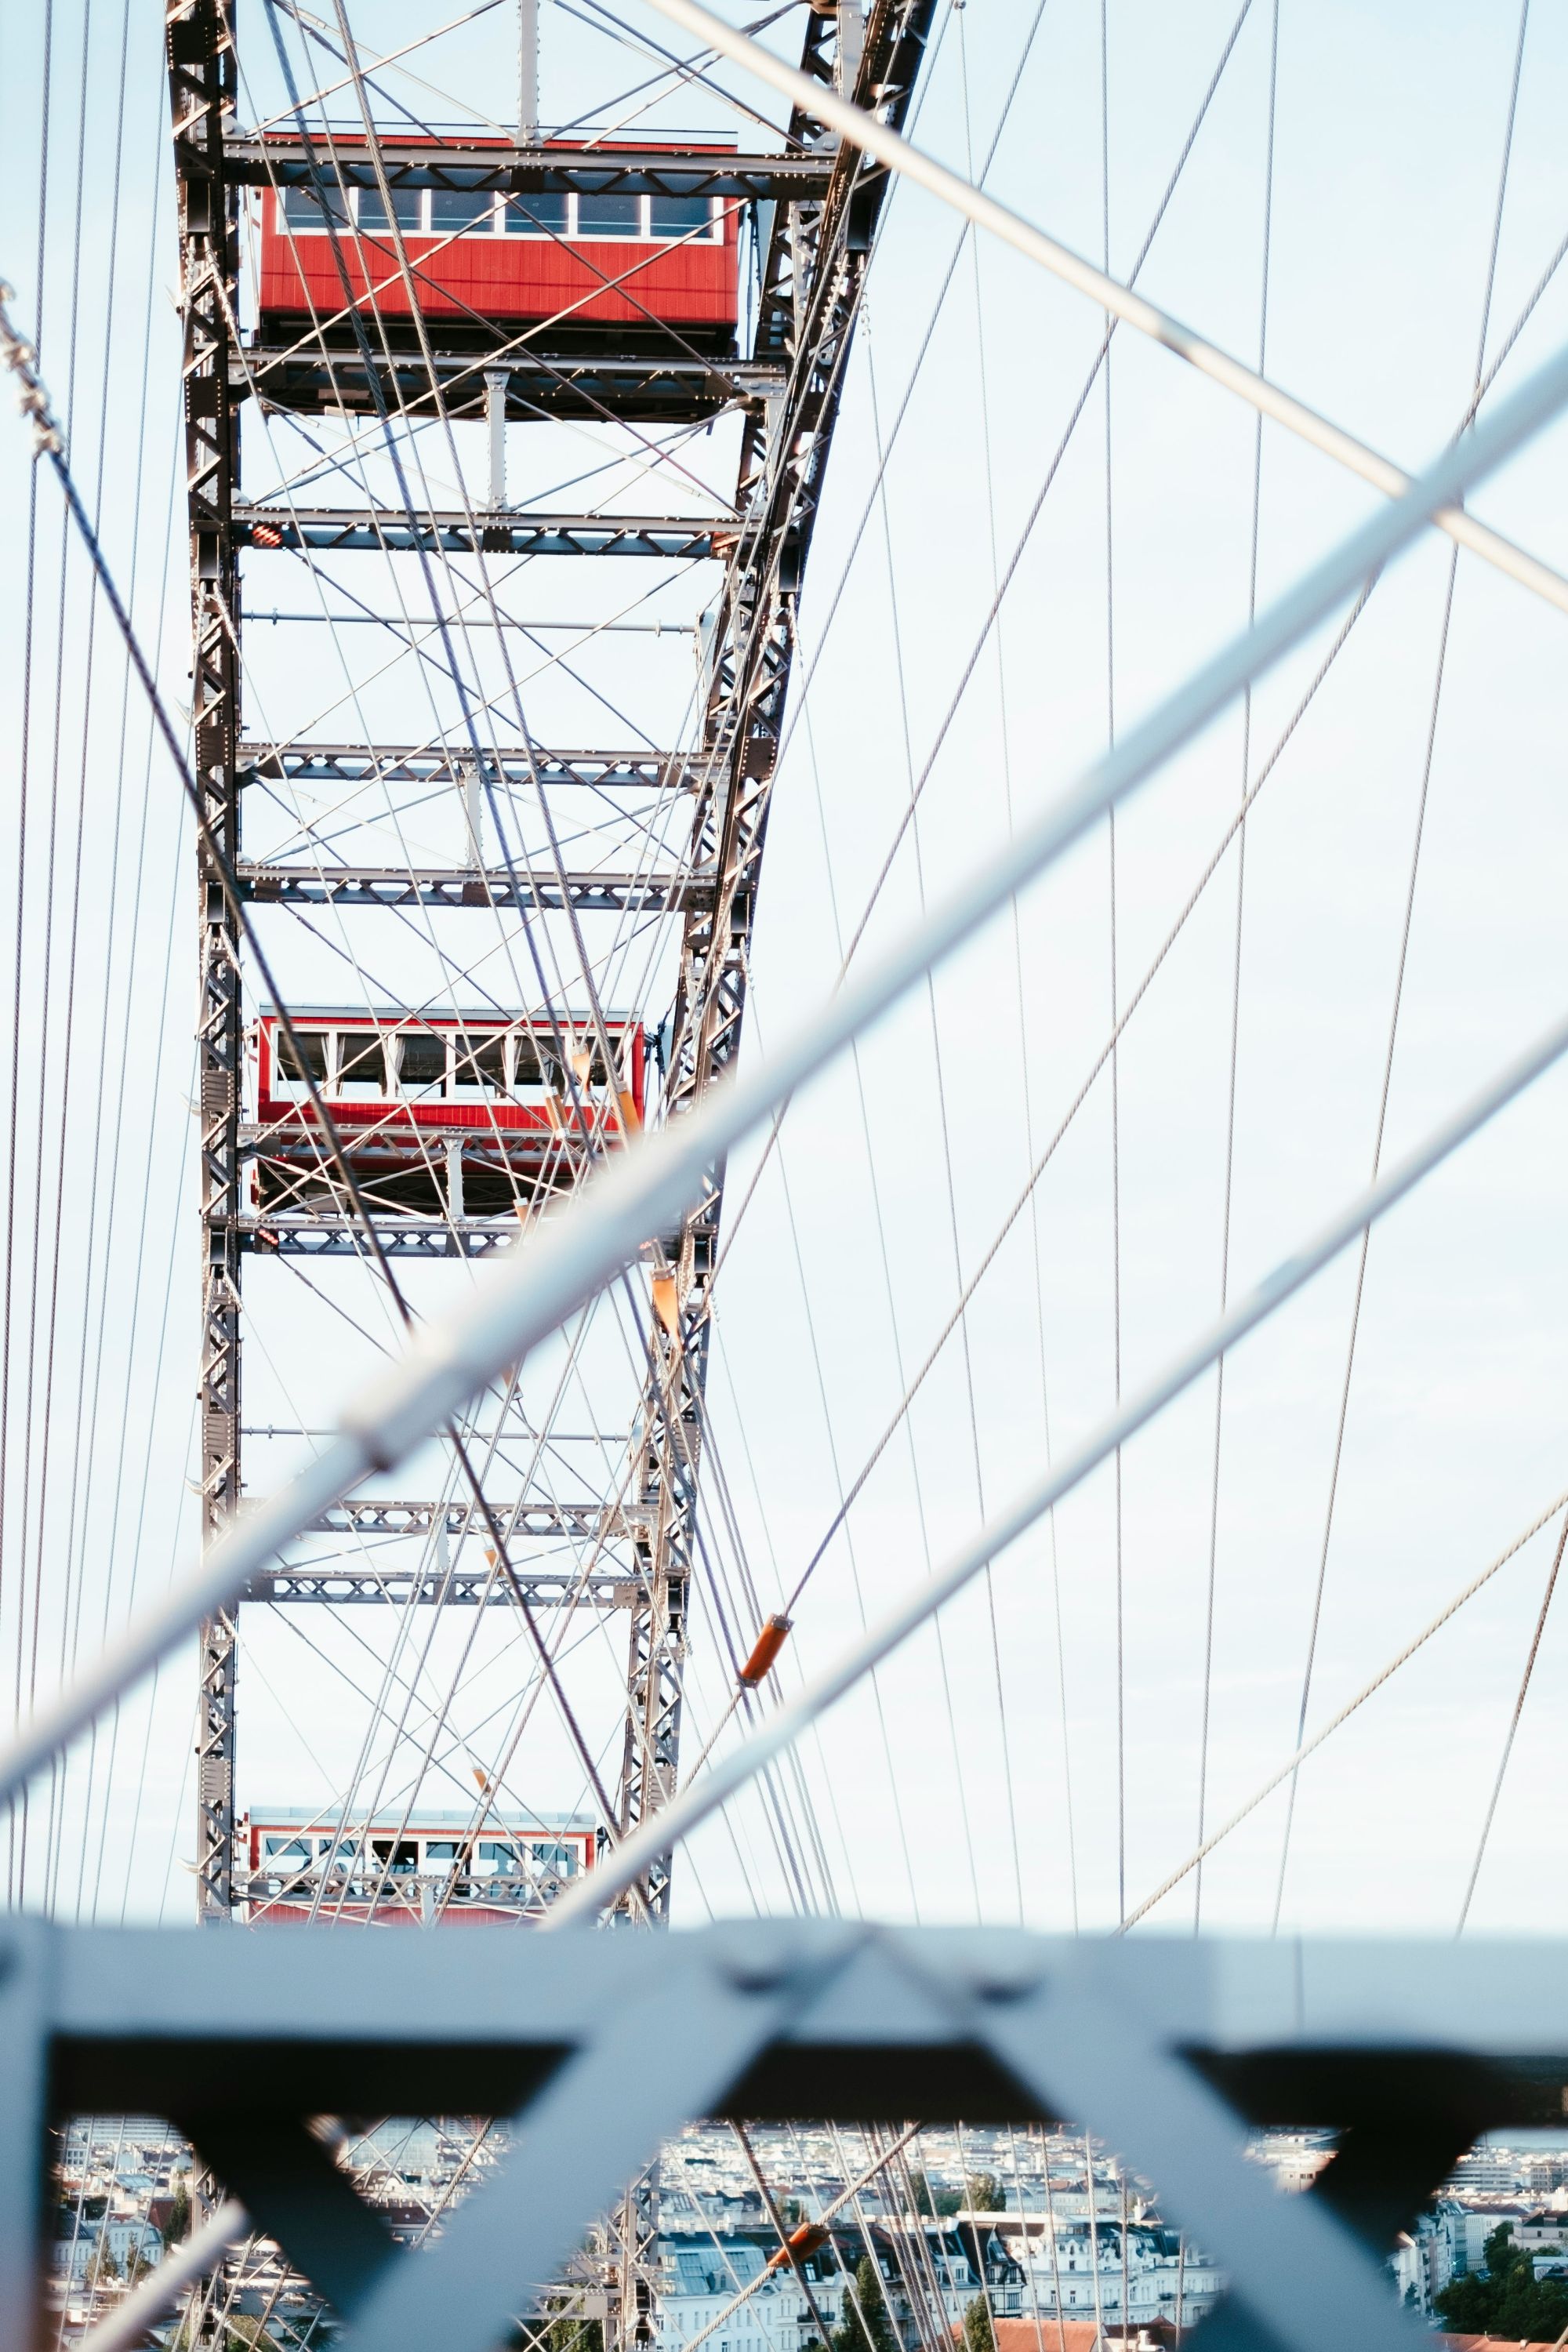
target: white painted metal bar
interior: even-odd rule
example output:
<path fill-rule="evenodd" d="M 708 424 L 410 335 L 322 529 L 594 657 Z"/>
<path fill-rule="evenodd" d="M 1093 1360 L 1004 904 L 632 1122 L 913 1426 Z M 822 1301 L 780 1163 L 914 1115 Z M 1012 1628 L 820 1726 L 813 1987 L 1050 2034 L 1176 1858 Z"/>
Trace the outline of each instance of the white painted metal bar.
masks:
<path fill-rule="evenodd" d="M 428 1327 L 410 1351 L 353 1402 L 336 1438 L 278 1495 L 236 1521 L 157 1606 L 134 1622 L 66 1692 L 39 1710 L 0 1755 L 0 1796 L 15 1789 L 135 1678 L 243 1589 L 251 1575 L 371 1470 L 389 1468 L 562 1324 L 699 1197 L 704 1171 L 1028 883 L 1047 868 L 1421 530 L 1434 510 L 1498 467 L 1568 403 L 1567 347 L 1435 463 L 1405 497 L 1373 516 L 1239 636 L 1222 649 L 883 957 L 851 977 L 818 1013 L 758 1066 L 711 1089 L 700 1108 L 614 1159 L 567 1212 L 544 1222 L 457 1318 Z M 1529 1080 L 1510 1080 L 1493 1108 Z"/>
<path fill-rule="evenodd" d="M 650 0 L 658 12 L 830 126 L 869 156 L 921 186 L 1120 320 L 1157 342 L 1392 499 L 1407 492 L 1412 478 L 1395 465 L 931 157 L 874 117 L 802 73 L 693 0 Z M 1435 509 L 1429 520 L 1455 541 L 1568 614 L 1568 579 L 1454 505 Z"/>

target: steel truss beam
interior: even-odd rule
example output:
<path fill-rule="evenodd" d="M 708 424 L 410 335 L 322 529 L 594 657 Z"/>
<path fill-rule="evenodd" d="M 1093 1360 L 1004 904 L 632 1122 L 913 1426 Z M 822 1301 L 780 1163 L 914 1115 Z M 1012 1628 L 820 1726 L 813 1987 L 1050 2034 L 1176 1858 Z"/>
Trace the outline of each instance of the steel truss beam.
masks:
<path fill-rule="evenodd" d="M 342 787 L 372 782 L 461 786 L 472 778 L 473 757 L 444 747 L 374 745 L 301 740 L 278 746 L 246 743 L 241 748 L 238 782 L 242 787 L 259 782 L 330 783 Z M 545 788 L 580 786 L 597 790 L 695 791 L 706 762 L 700 753 L 567 751 L 487 749 L 484 766 L 511 791 L 531 788 L 535 776 Z"/>
<path fill-rule="evenodd" d="M 547 869 L 523 865 L 499 870 L 299 866 L 242 860 L 238 869 L 243 896 L 248 900 L 317 907 L 336 906 L 495 908 L 591 913 L 676 913 L 712 898 L 712 885 L 700 877 L 669 872 L 626 873 L 571 870 L 559 878 Z"/>
<path fill-rule="evenodd" d="M 313 1522 L 313 1531 L 339 1534 L 425 1535 L 438 1526 L 452 1537 L 481 1529 L 470 1500 L 437 1502 L 355 1496 L 331 1507 Z M 618 1509 L 607 1508 L 597 1499 L 531 1499 L 521 1503 L 500 1503 L 491 1498 L 492 1506 L 508 1534 L 531 1538 L 556 1535 L 611 1540 L 626 1533 L 626 1515 Z"/>
<path fill-rule="evenodd" d="M 235 1245 L 241 1254 L 279 1256 L 371 1258 L 364 1228 L 345 1213 L 322 1212 L 316 1213 L 279 1213 L 235 1219 Z M 369 1222 L 387 1259 L 417 1260 L 489 1256 L 514 1245 L 521 1231 L 515 1220 L 449 1220 L 421 1222 L 411 1216 L 373 1214 Z"/>
<path fill-rule="evenodd" d="M 792 2121 L 1070 2123 L 1114 2148 L 1225 2274 L 1229 2293 L 1206 2329 L 1231 2352 L 1412 2352 L 1429 2338 L 1396 2303 L 1383 2257 L 1466 2147 L 1483 2131 L 1560 2124 L 1568 2078 L 1568 1947 L 1560 1942 L 1068 1940 L 1003 1930 L 890 1930 L 806 1919 L 730 1925 L 657 1938 L 521 1934 L 347 1937 L 311 1927 L 288 1937 L 205 1938 L 176 1931 L 71 1929 L 12 1918 L 0 1990 L 8 2094 L 0 2123 L 0 2336 L 33 2341 L 47 2116 L 89 2110 L 166 2115 L 344 2321 L 343 2352 L 489 2352 L 571 2259 L 589 2221 L 682 2123 L 702 2116 Z M 507 2151 L 428 2247 L 401 2250 L 309 2129 L 320 2114 L 495 2114 L 509 2118 Z M 1340 2150 L 1311 2193 L 1282 2199 L 1246 2151 L 1249 2131 L 1281 2123 L 1337 2130 Z"/>
<path fill-rule="evenodd" d="M 520 1590 L 530 1608 L 564 1607 L 616 1610 L 634 1606 L 637 1586 L 622 1570 L 595 1570 L 584 1575 L 568 1564 L 552 1572 L 514 1561 L 512 1580 L 497 1577 L 490 1568 L 412 1574 L 391 1568 L 378 1573 L 342 1563 L 313 1570 L 309 1563 L 268 1570 L 252 1580 L 246 1597 L 251 1601 L 291 1605 L 437 1605 L 445 1607 L 515 1609 Z"/>
<path fill-rule="evenodd" d="M 832 152 L 745 154 L 698 148 L 597 145 L 574 156 L 567 150 L 412 138 L 383 131 L 376 142 L 386 179 L 393 188 L 444 188 L 506 194 L 539 191 L 701 195 L 745 201 L 808 202 L 825 197 L 836 165 Z M 314 183 L 321 150 L 310 154 L 294 131 L 276 131 L 261 135 L 231 135 L 224 144 L 224 165 L 233 184 L 307 186 Z M 376 166 L 366 154 L 340 137 L 333 142 L 332 170 L 343 185 L 377 189 Z"/>
<path fill-rule="evenodd" d="M 605 349 L 583 328 L 574 334 L 561 327 L 496 349 L 493 329 L 432 321 L 442 343 L 430 356 L 446 415 L 468 418 L 485 412 L 487 371 L 505 373 L 505 415 L 515 422 L 544 417 L 625 421 L 653 427 L 705 421 L 738 405 L 757 405 L 785 388 L 783 367 L 716 356 L 710 361 Z M 430 384 L 431 367 L 416 345 L 400 350 L 395 320 L 381 320 L 377 345 L 366 360 L 349 320 L 324 331 L 329 358 L 316 335 L 288 343 L 250 342 L 230 394 L 237 400 L 255 392 L 281 409 L 307 414 L 337 414 L 345 409 L 376 411 L 378 393 L 388 412 L 424 418 L 439 413 Z"/>
<path fill-rule="evenodd" d="M 166 39 L 179 211 L 184 418 L 193 627 L 191 714 L 195 770 L 207 824 L 229 859 L 238 855 L 239 574 L 230 516 L 238 462 L 238 425 L 230 392 L 234 363 L 230 330 L 237 297 L 239 208 L 225 169 L 224 131 L 237 98 L 237 69 L 224 0 L 167 0 Z M 199 936 L 198 1088 L 204 1258 L 200 1411 L 200 1485 L 205 1534 L 211 1541 L 237 1507 L 240 1492 L 240 1167 L 238 1143 L 244 1031 L 237 930 L 213 857 L 198 845 Z M 231 1898 L 236 1628 L 226 1610 L 202 1627 L 197 1756 L 196 1905 L 203 1919 L 227 1919 Z"/>
<path fill-rule="evenodd" d="M 737 538 L 734 525 L 703 519 L 526 514 L 483 509 L 409 514 L 402 509 L 347 509 L 248 505 L 236 499 L 233 509 L 234 537 L 237 547 L 333 552 L 350 551 L 498 552 L 517 555 L 621 555 L 678 560 L 713 560 L 728 553 Z"/>

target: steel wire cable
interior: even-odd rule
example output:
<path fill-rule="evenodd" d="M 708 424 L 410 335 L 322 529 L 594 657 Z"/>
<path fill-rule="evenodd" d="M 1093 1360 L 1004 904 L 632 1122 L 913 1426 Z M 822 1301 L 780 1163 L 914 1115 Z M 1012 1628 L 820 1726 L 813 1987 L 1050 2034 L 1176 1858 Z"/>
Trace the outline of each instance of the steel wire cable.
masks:
<path fill-rule="evenodd" d="M 1567 1517 L 1553 1553 L 1539 1612 L 1534 1623 L 1519 1685 L 1455 1929 L 1456 1939 L 1463 1934 L 1471 1907 L 1554 1593 L 1568 1537 Z"/>
<path fill-rule="evenodd" d="M 1386 1664 L 1296 1749 L 1217 1829 L 1129 1914 L 1121 1933 L 1130 1929 L 1148 1915 L 1276 1790 L 1295 1778 L 1301 1764 L 1378 1692 L 1568 1504 L 1568 1492 L 1563 1492 L 1542 1511 L 1477 1576 L 1469 1581 Z"/>
<path fill-rule="evenodd" d="M 29 471 L 21 666 L 14 946 L 9 1034 L 11 1042 L 9 1126 L 14 1138 L 20 1129 L 21 1043 L 34 703 L 34 652 L 37 551 L 37 476 Z M 15 1279 L 18 1254 L 16 1169 L 14 1152 L 7 1167 L 3 1307 L 0 1311 L 0 1579 L 5 1575 L 5 1506 L 11 1486 L 11 1369 L 13 1360 Z M 49 186 L 49 145 L 54 47 L 54 0 L 45 0 L 42 30 L 41 121 L 35 277 L 39 291 L 39 339 L 41 346 Z M 24 1559 L 18 1562 L 16 1577 L 16 1646 L 13 1679 L 13 1723 L 21 1720 L 26 1580 Z M 18 1805 L 14 1800 L 7 1807 L 7 1902 L 14 1906 L 20 1897 L 18 1824 L 26 1822 L 26 1794 Z M 23 1417 L 23 1446 L 30 1445 L 30 1412 Z"/>
<path fill-rule="evenodd" d="M 1122 1383 L 1122 1315 L 1119 990 L 1116 811 L 1107 810 L 1110 1011 L 1113 1040 L 1109 1065 L 1111 1247 L 1113 1399 L 1120 1407 Z M 1118 1917 L 1125 1913 L 1127 1830 L 1126 1781 L 1126 1710 L 1123 1473 L 1122 1448 L 1117 1445 L 1113 1460 L 1116 1815 Z M 1103 393 L 1106 734 L 1108 751 L 1115 750 L 1116 713 L 1111 321 L 1107 313 L 1100 373 Z M 1102 266 L 1110 273 L 1110 104 L 1108 4 L 1100 0 L 1100 59 Z"/>
<path fill-rule="evenodd" d="M 1404 995 L 1429 793 L 1457 584 L 1458 547 L 1451 547 L 1438 640 L 1375 1126 L 1372 1164 L 1373 1181 L 1380 1171 Z M 1317 1575 L 1310 1618 L 1298 1716 L 1297 1746 L 1304 1739 L 1327 1579 L 1328 1564 L 1339 1489 L 1371 1239 L 1370 1228 L 1361 1235 Z M 1529 19 L 1530 0 L 1521 0 L 1483 293 L 1471 401 L 1479 398 L 1508 186 Z M 1289 1867 L 1298 1781 L 1293 1772 L 1287 1801 L 1270 1930 L 1278 1934 Z"/>
<path fill-rule="evenodd" d="M 1228 1301 L 1243 950 L 1247 835 L 1245 819 L 1238 826 L 1220 1257 L 1220 1307 L 1222 1314 Z M 1203 1844 L 1205 1822 L 1211 1720 L 1225 1367 L 1223 1355 L 1216 1362 L 1200 1724 L 1196 1843 Z M 1269 276 L 1271 257 L 1279 16 L 1279 0 L 1273 0 L 1270 22 L 1259 301 L 1258 372 L 1266 373 Z M 1249 624 L 1256 616 L 1259 551 L 1263 423 L 1260 414 L 1255 423 L 1247 603 Z M 1250 772 L 1252 692 L 1249 685 L 1243 697 L 1241 772 L 1243 801 L 1247 798 Z M 1193 1933 L 1200 1931 L 1202 1901 L 1202 1865 L 1194 1874 Z"/>
<path fill-rule="evenodd" d="M 72 1076 L 69 1049 L 81 876 L 81 827 L 79 816 L 70 900 L 65 1056 L 52 1091 L 50 1082 L 51 1035 L 59 1025 L 52 1022 L 64 728 L 68 594 L 70 579 L 69 518 L 61 518 L 67 535 L 62 541 L 55 614 L 54 706 L 44 884 L 43 998 L 39 1022 L 38 1074 L 31 1180 L 32 1259 L 29 1280 L 29 1348 L 25 1412 L 28 1440 L 24 1449 L 22 1492 L 22 1574 L 26 1582 L 30 1500 L 36 1486 L 27 1672 L 30 1693 L 37 1689 L 45 1603 L 44 1561 L 48 1506 L 62 1223 L 60 1213 Z M 80 250 L 92 0 L 85 0 L 77 103 L 74 247 Z M 76 411 L 80 351 L 81 287 L 73 275 L 68 314 L 64 415 L 68 429 Z M 68 1764 L 51 1761 L 43 1843 L 42 1875 L 47 1903 L 57 1821 Z M 51 1245 L 46 1253 L 44 1210 L 51 1090 L 56 1097 L 56 1205 Z M 36 1424 L 40 1290 L 47 1291 L 41 1420 Z M 26 1887 L 29 1822 L 24 1806 L 19 1876 Z M 61 1596 L 62 1626 L 68 1609 L 68 1591 Z"/>
<path fill-rule="evenodd" d="M 183 784 L 237 923 L 271 992 L 286 1034 L 292 1024 L 270 976 L 266 959 L 247 917 L 225 852 L 210 830 L 179 744 L 73 481 L 63 451 L 63 441 L 51 418 L 38 428 L 46 435 L 43 443 L 66 494 L 68 509 L 89 552 L 103 593 L 110 604 Z M 323 1131 L 333 1150 L 344 1184 L 379 1263 L 391 1295 L 407 1322 L 407 1310 L 374 1226 L 364 1211 L 351 1163 L 343 1156 L 333 1122 L 298 1048 L 297 1039 L 291 1041 Z M 504 1540 L 489 1499 L 476 1486 L 475 1501 L 486 1520 L 505 1573 L 516 1587 Z M 569 1733 L 577 1744 L 591 1782 L 595 1771 L 563 1691 L 556 1687 L 557 1702 Z M 517 1589 L 519 1605 L 538 1643 L 531 1613 Z M 447 1434 L 460 1460 L 466 1460 L 455 1426 Z"/>
<path fill-rule="evenodd" d="M 920 773 L 914 793 L 901 814 L 862 912 L 842 957 L 840 980 L 858 950 L 872 914 L 894 866 L 901 843 L 1016 577 L 1049 491 L 1054 484 L 1105 361 L 1119 321 L 1113 320 L 1078 397 L 1014 548 Z M 1193 150 L 1253 0 L 1244 1 L 1152 220 L 1128 282 L 1135 285 Z M 734 1242 L 787 1108 L 785 1104 L 773 1120 L 748 1187 L 735 1211 L 714 1278 Z M 856 547 L 872 511 L 878 493 L 874 484 L 854 539 Z M 896 434 L 915 387 L 912 374 L 892 431 Z M 836 611 L 848 576 L 845 568 L 829 614 Z M 816 663 L 809 667 L 797 709 L 805 705 Z M 949 280 L 962 250 L 962 238 L 953 254 Z M 781 751 L 787 749 L 793 735 L 793 721 Z"/>
<path fill-rule="evenodd" d="M 1116 1035 L 1122 1032 L 1180 934 L 1228 845 L 1330 671 L 1357 622 L 1376 583 L 1375 575 L 1360 594 L 1276 743 L 1176 921 L 1122 1012 Z M 1081 1091 L 1037 1166 L 1031 1183 L 1006 1218 L 995 1241 L 982 1259 L 972 1280 L 967 1297 L 994 1260 L 1001 1241 L 1022 1209 L 1026 1199 L 1068 1129 L 1083 1098 Z M 1505 349 L 1511 349 L 1525 323 L 1538 303 L 1552 273 L 1550 268 L 1532 292 L 1505 341 Z M 889 1424 L 867 1465 L 867 1471 L 852 1487 L 847 1499 L 852 1503 L 891 1434 L 896 1432 L 907 1402 Z M 793 1607 L 827 1543 L 837 1530 L 837 1520 L 831 1523 L 821 1548 L 811 1559 L 785 1607 Z M 918 1388 L 956 1321 L 956 1314 L 946 1324 L 914 1385 Z M 1089 1084 L 1097 1076 L 1110 1049 L 1109 1040 L 1093 1066 Z M 1062 1655 L 1058 1643 L 1058 1664 Z"/>

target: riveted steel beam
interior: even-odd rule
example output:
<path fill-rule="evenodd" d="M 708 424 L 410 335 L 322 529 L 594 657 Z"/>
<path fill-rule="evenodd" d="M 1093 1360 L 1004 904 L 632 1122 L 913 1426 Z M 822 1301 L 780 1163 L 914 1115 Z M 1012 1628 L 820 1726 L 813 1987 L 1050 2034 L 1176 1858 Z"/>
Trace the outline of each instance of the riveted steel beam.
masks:
<path fill-rule="evenodd" d="M 393 188 L 447 188 L 505 194 L 535 191 L 679 194 L 756 201 L 812 202 L 825 196 L 837 160 L 831 152 L 743 154 L 714 147 L 598 144 L 576 152 L 563 145 L 520 147 L 491 142 L 409 138 L 384 131 L 378 139 L 379 161 Z M 225 143 L 225 166 L 233 182 L 258 186 L 310 186 L 322 160 L 320 147 L 309 153 L 296 133 L 279 130 L 260 135 L 231 135 Z M 332 141 L 332 170 L 342 185 L 377 189 L 377 167 L 362 147 L 341 136 Z"/>
<path fill-rule="evenodd" d="M 374 906 L 378 907 L 501 908 L 552 911 L 569 908 L 580 913 L 677 913 L 712 895 L 712 882 L 681 874 L 571 871 L 559 877 L 547 868 L 521 865 L 500 870 L 303 866 L 242 861 L 238 869 L 243 896 L 249 901 L 317 907 Z"/>
<path fill-rule="evenodd" d="M 689 561 L 721 559 L 735 544 L 734 524 L 701 519 L 510 513 L 479 509 L 474 512 L 286 507 L 234 503 L 234 543 L 253 550 L 308 551 L 316 554 L 353 551 L 500 552 L 515 555 L 619 555 Z"/>

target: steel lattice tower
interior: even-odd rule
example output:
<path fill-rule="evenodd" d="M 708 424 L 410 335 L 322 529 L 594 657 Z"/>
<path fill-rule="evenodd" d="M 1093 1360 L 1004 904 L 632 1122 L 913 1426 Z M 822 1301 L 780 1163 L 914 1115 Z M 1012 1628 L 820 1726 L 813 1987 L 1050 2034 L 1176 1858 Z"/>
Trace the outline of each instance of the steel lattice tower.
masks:
<path fill-rule="evenodd" d="M 233 0 L 168 0 L 166 27 L 180 220 L 196 766 L 208 818 L 247 901 L 272 905 L 510 907 L 518 913 L 656 908 L 679 932 L 679 978 L 658 1118 L 679 1118 L 731 1064 L 742 1045 L 751 943 L 805 572 L 886 175 L 798 109 L 778 153 L 720 156 L 701 146 L 595 151 L 591 163 L 537 143 L 465 149 L 386 138 L 374 156 L 379 189 L 491 188 L 506 196 L 585 188 L 724 198 L 753 217 L 760 275 L 752 349 L 703 366 L 641 331 L 575 350 L 513 341 L 489 352 L 429 321 L 415 352 L 356 331 L 277 346 L 242 329 L 241 226 L 249 190 L 316 185 L 325 165 L 298 113 L 258 139 L 240 128 Z M 626 868 L 584 876 L 533 866 L 405 872 L 247 860 L 240 821 L 244 788 L 259 775 L 302 782 L 416 775 L 461 785 L 452 763 L 384 743 L 259 743 L 243 731 L 241 556 L 278 549 L 620 553 L 720 562 L 698 751 L 645 760 L 649 776 L 686 771 L 692 827 L 679 887 Z M 241 486 L 241 411 L 255 398 L 296 416 L 342 414 L 471 418 L 613 417 L 642 427 L 742 411 L 736 526 L 486 511 L 483 517 L 247 504 Z M 621 1835 L 663 1805 L 677 1783 L 709 1356 L 710 1293 L 722 1215 L 724 1168 L 712 1167 L 699 1210 L 655 1246 L 673 1308 L 651 1318 L 625 1502 L 593 1515 L 531 1508 L 511 1531 L 618 1538 L 631 1564 L 581 1587 L 508 1560 L 515 1597 L 533 1607 L 630 1599 L 625 1730 L 609 1832 Z M 244 1260 L 258 1250 L 374 1254 L 387 1265 L 501 1246 L 517 1225 L 451 1214 L 444 1230 L 374 1207 L 340 1196 L 336 1216 L 313 1207 L 307 1233 L 247 1200 L 243 1084 L 247 940 L 210 856 L 199 859 L 202 1301 L 201 1490 L 209 1538 L 240 1505 Z M 230 1922 L 244 1896 L 235 1869 L 237 1688 L 240 1611 L 209 1621 L 201 1638 L 197 1906 L 205 1922 Z M 808 13 L 803 70 L 900 123 L 919 69 L 933 0 L 846 1 Z M 653 2189 L 644 2182 L 612 2231 L 613 2286 L 623 2341 L 650 2335 Z M 325 1580 L 282 1567 L 253 1586 L 253 1597 L 290 1603 L 384 1598 L 374 1579 Z M 620 773 L 625 755 L 545 751 L 500 756 L 495 780 Z M 648 1872 L 631 1913 L 663 1921 L 670 1900 L 668 1858 Z M 359 1531 L 387 1523 L 385 1503 L 352 1500 L 325 1525 Z M 473 1602 L 476 1579 L 427 1578 L 412 1600 Z M 401 1527 L 436 1528 L 447 1506 L 401 1503 Z"/>

